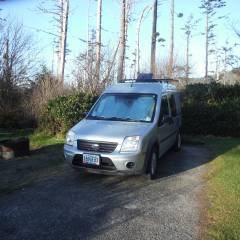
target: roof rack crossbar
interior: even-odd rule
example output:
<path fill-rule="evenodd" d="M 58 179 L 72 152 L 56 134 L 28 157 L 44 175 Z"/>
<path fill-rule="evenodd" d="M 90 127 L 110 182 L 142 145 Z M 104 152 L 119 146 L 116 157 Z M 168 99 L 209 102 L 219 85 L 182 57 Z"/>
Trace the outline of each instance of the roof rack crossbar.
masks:
<path fill-rule="evenodd" d="M 178 80 L 169 78 L 164 78 L 162 79 L 124 79 L 119 82 L 122 83 L 147 83 L 160 82 L 160 83 L 167 82 L 165 83 L 174 82 L 178 82 Z"/>

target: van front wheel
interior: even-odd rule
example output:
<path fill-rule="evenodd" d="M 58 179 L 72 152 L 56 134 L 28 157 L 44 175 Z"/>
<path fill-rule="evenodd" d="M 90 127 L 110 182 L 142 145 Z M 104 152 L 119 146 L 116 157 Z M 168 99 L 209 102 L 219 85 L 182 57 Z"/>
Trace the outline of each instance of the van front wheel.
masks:
<path fill-rule="evenodd" d="M 154 148 L 153 148 L 150 159 L 150 179 L 152 180 L 156 179 L 157 175 L 158 165 L 158 151 L 156 147 Z"/>

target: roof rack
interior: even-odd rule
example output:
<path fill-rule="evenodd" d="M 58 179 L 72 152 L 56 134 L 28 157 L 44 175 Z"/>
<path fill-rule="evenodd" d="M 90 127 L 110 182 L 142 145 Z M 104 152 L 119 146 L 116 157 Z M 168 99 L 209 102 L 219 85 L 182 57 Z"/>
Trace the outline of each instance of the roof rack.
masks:
<path fill-rule="evenodd" d="M 157 83 L 155 82 L 164 83 L 178 83 L 179 81 L 175 79 L 168 78 L 164 78 L 162 79 L 125 79 L 120 81 L 120 83 Z"/>
<path fill-rule="evenodd" d="M 154 79 L 153 76 L 153 74 L 151 73 L 140 73 L 137 78 L 138 79 L 125 79 L 120 82 L 125 83 L 149 83 L 158 82 L 162 83 L 165 82 L 167 83 L 172 82 L 176 82 L 177 84 L 178 80 L 173 79 L 169 78 L 157 79 L 158 78 Z"/>

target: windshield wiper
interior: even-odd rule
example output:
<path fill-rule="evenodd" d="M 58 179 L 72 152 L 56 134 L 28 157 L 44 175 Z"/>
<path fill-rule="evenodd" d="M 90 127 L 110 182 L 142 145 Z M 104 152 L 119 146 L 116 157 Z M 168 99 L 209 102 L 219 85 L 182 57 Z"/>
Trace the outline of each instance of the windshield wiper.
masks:
<path fill-rule="evenodd" d="M 108 118 L 101 116 L 88 116 L 88 119 L 101 120 L 105 120 Z"/>
<path fill-rule="evenodd" d="M 138 120 L 130 118 L 126 117 L 128 118 L 113 117 L 109 117 L 111 118 L 107 118 L 107 120 L 120 121 L 126 121 L 133 122 L 137 122 Z"/>
<path fill-rule="evenodd" d="M 137 119 L 133 119 L 128 117 L 126 118 L 116 118 L 121 121 L 135 122 L 147 122 L 145 120 Z"/>
<path fill-rule="evenodd" d="M 124 118 L 116 117 L 112 117 L 96 116 L 88 116 L 88 119 L 99 120 L 103 120 L 116 121 L 120 121 L 135 122 L 146 122 L 146 121 L 138 119 L 133 119 L 128 117 Z"/>

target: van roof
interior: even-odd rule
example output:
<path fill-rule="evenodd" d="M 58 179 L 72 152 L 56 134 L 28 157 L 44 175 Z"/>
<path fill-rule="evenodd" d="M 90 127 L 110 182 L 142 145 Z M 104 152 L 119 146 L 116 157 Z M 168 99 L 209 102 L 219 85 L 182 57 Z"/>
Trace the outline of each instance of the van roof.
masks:
<path fill-rule="evenodd" d="M 167 83 L 155 82 L 149 82 L 151 83 L 143 82 L 134 82 L 132 83 L 129 82 L 125 83 L 120 83 L 113 85 L 109 86 L 104 92 L 105 93 L 143 93 L 162 94 L 168 92 L 175 92 L 177 91 L 176 87 L 172 84 Z"/>

